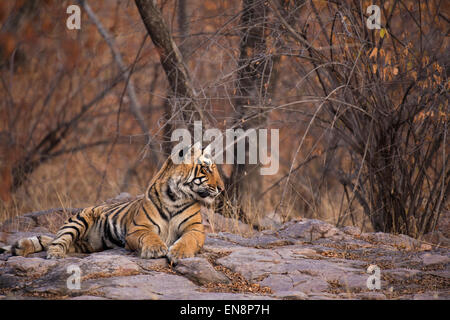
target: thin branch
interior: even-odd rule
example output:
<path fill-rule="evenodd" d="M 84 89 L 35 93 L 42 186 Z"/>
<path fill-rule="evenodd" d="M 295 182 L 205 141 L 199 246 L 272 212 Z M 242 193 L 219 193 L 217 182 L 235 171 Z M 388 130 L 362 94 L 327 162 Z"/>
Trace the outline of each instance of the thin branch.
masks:
<path fill-rule="evenodd" d="M 91 8 L 87 2 L 87 0 L 77 0 L 85 10 L 88 16 L 96 26 L 99 32 L 109 47 L 113 57 L 120 70 L 124 75 L 125 78 L 129 78 L 127 87 L 126 88 L 128 96 L 130 99 L 130 110 L 137 122 L 143 133 L 148 136 L 148 144 L 154 144 L 154 138 L 151 136 L 150 131 L 143 117 L 141 110 L 142 109 L 136 93 L 133 80 L 131 79 L 131 75 L 124 63 L 121 55 L 113 39 L 103 26 L 101 22 Z M 158 163 L 158 156 L 150 147 L 151 157 L 154 164 Z"/>

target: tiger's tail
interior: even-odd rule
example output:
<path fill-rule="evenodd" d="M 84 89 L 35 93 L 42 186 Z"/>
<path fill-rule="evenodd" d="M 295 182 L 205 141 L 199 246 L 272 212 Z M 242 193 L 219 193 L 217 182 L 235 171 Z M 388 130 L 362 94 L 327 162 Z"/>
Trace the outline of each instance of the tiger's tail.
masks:
<path fill-rule="evenodd" d="M 49 245 L 53 240 L 54 238 L 42 235 L 38 235 L 40 236 L 35 236 L 21 239 L 17 241 L 12 245 L 3 247 L 0 248 L 0 253 L 10 253 L 13 255 L 23 256 L 25 257 L 30 254 L 39 252 L 46 251 Z"/>

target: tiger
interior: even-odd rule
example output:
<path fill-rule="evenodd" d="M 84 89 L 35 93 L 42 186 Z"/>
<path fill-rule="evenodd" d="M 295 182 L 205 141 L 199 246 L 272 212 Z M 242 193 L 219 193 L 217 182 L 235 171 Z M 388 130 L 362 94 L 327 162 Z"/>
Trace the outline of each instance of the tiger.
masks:
<path fill-rule="evenodd" d="M 136 199 L 112 204 L 104 204 L 83 209 L 66 220 L 54 238 L 43 235 L 20 239 L 10 247 L 10 252 L 14 255 L 28 256 L 30 254 L 47 250 L 47 259 L 62 259 L 69 253 L 91 253 L 119 247 L 135 252 L 144 259 L 167 257 L 170 263 L 175 264 L 181 259 L 195 256 L 203 247 L 205 240 L 205 232 L 200 211 L 201 207 L 210 205 L 225 188 L 216 164 L 212 161 L 211 156 L 194 145 L 188 150 L 180 150 L 179 157 L 184 161 L 175 161 L 172 155 L 166 160 L 159 171 L 151 180 L 144 194 Z"/>

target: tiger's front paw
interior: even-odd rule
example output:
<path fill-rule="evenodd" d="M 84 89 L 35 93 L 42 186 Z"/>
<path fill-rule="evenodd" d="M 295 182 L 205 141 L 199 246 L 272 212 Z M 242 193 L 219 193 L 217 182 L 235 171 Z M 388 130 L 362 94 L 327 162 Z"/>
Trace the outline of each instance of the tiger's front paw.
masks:
<path fill-rule="evenodd" d="M 167 246 L 163 243 L 159 243 L 159 244 L 148 245 L 144 245 L 140 252 L 140 257 L 144 259 L 157 258 L 163 257 L 167 254 L 168 250 Z"/>
<path fill-rule="evenodd" d="M 32 242 L 32 241 L 27 238 L 23 239 L 21 239 L 15 242 L 10 248 L 10 252 L 14 255 L 27 257 L 30 253 L 34 253 L 34 248 Z"/>
<path fill-rule="evenodd" d="M 170 247 L 168 252 L 167 257 L 171 263 L 175 265 L 177 264 L 179 259 L 194 257 L 195 253 L 190 250 L 187 250 L 186 246 L 184 244 L 180 243 L 176 243 Z"/>
<path fill-rule="evenodd" d="M 50 246 L 47 251 L 47 259 L 58 259 L 65 258 L 66 256 L 66 254 L 64 250 L 59 246 Z"/>

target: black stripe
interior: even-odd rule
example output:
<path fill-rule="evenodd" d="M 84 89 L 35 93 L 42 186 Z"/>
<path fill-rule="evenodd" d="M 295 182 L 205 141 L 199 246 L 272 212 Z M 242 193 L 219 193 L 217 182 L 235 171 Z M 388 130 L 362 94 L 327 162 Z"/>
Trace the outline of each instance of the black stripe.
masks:
<path fill-rule="evenodd" d="M 141 239 L 142 241 L 142 238 L 147 234 L 143 233 L 145 234 L 140 235 L 138 239 L 139 248 L 140 247 L 142 247 Z"/>
<path fill-rule="evenodd" d="M 37 236 L 38 241 L 42 248 L 43 250 L 44 248 L 44 246 L 41 240 L 41 236 L 39 236 L 41 235 Z"/>
<path fill-rule="evenodd" d="M 108 215 L 115 210 L 127 202 L 120 202 L 122 203 L 117 203 L 112 205 L 111 207 L 107 208 L 104 212 L 105 215 Z"/>
<path fill-rule="evenodd" d="M 126 204 L 122 207 L 118 209 L 116 208 L 114 208 L 118 210 L 112 213 L 112 211 L 111 211 L 109 216 L 108 214 L 108 218 L 110 218 L 116 220 L 118 215 L 126 208 L 132 203 L 128 203 Z"/>
<path fill-rule="evenodd" d="M 182 208 L 182 207 L 187 205 L 188 204 L 192 204 L 193 202 L 191 200 L 185 199 L 187 201 L 182 202 L 181 204 L 173 205 L 173 207 L 177 209 Z"/>
<path fill-rule="evenodd" d="M 182 189 L 184 188 L 180 188 L 180 185 L 181 181 L 178 185 L 178 188 L 181 193 L 185 196 L 185 198 L 189 199 L 190 197 L 190 195 L 186 192 Z M 183 187 L 184 185 L 188 185 L 191 190 L 193 189 L 191 187 L 193 186 L 189 183 L 183 183 Z"/>
<path fill-rule="evenodd" d="M 158 208 L 158 211 L 161 215 L 161 211 L 159 209 L 163 210 L 162 211 L 162 216 L 167 222 L 169 218 L 164 212 L 163 202 L 162 204 L 161 200 L 161 195 L 160 195 L 158 190 L 155 185 L 154 187 L 156 196 L 157 201 L 158 200 L 160 208 Z"/>
<path fill-rule="evenodd" d="M 127 224 L 124 224 L 121 228 L 122 232 L 122 236 L 121 239 L 124 244 L 125 244 L 126 241 L 125 240 L 127 233 Z"/>
<path fill-rule="evenodd" d="M 127 224 L 123 222 L 125 218 L 126 217 L 130 214 L 130 210 L 132 209 L 136 202 L 136 200 L 132 200 L 134 201 L 130 201 L 129 205 L 127 207 L 127 211 L 125 212 L 120 216 L 116 219 L 116 223 L 120 226 L 120 228 L 122 231 L 121 238 L 124 242 L 124 238 L 127 233 Z"/>
<path fill-rule="evenodd" d="M 128 236 L 137 232 L 142 231 L 148 231 L 148 229 L 138 229 L 136 230 L 135 230 L 127 234 L 127 236 Z"/>
<path fill-rule="evenodd" d="M 195 222 L 191 224 L 190 225 L 190 226 L 194 225 L 198 225 L 198 224 L 202 225 L 202 222 Z"/>
<path fill-rule="evenodd" d="M 123 234 L 119 234 L 118 230 L 117 229 L 118 222 L 117 221 L 119 218 L 121 213 L 126 209 L 133 203 L 130 202 L 126 204 L 121 208 L 116 211 L 117 212 L 112 213 L 112 215 L 108 217 L 108 220 L 111 221 L 112 226 L 113 230 L 113 234 L 116 238 L 121 239 L 123 239 Z M 124 241 L 119 240 L 121 244 Z M 118 241 L 115 239 L 114 239 L 114 240 Z"/>
<path fill-rule="evenodd" d="M 77 228 L 76 226 L 64 226 L 60 228 L 60 230 L 69 229 L 75 230 L 77 234 L 77 238 L 79 238 L 80 234 L 80 232 Z M 66 233 L 62 233 L 61 236 L 68 233 L 69 232 L 64 232 Z"/>
<path fill-rule="evenodd" d="M 106 221 L 106 226 L 105 230 L 107 238 L 110 241 L 114 244 L 122 248 L 123 244 L 114 238 L 112 234 L 110 229 L 110 225 L 108 221 Z"/>
<path fill-rule="evenodd" d="M 167 216 L 167 215 L 164 214 L 161 201 L 160 202 L 159 194 L 155 186 L 153 186 L 152 189 L 154 188 L 156 195 L 156 197 L 151 194 L 150 194 L 149 198 L 152 202 L 155 207 L 156 207 L 159 214 L 163 219 L 167 221 L 169 220 Z M 158 199 L 159 205 L 159 206 L 157 205 L 155 199 L 154 199 L 155 197 L 157 201 Z"/>
<path fill-rule="evenodd" d="M 76 225 L 63 225 L 59 230 L 67 229 L 71 228 L 69 229 L 77 229 L 75 230 L 79 231 L 78 228 L 80 228 Z"/>
<path fill-rule="evenodd" d="M 85 227 L 81 222 L 77 221 L 70 221 L 70 223 L 73 223 L 77 225 L 81 230 L 85 229 Z"/>
<path fill-rule="evenodd" d="M 81 226 L 82 228 L 83 226 L 79 221 L 75 220 L 74 221 L 74 217 L 77 219 L 79 219 L 79 218 L 78 214 L 77 216 L 74 216 L 69 218 L 68 222 L 73 223 L 75 223 Z"/>
<path fill-rule="evenodd" d="M 171 214 L 171 218 L 172 218 L 180 214 L 181 213 L 186 210 L 194 204 L 195 204 L 195 202 L 191 202 L 189 203 L 183 207 L 178 211 L 176 212 L 172 215 Z"/>
<path fill-rule="evenodd" d="M 199 165 L 195 166 L 195 171 L 193 177 L 193 179 L 189 182 L 191 182 L 197 177 L 198 169 L 199 171 L 199 166 L 197 166 Z"/>
<path fill-rule="evenodd" d="M 64 244 L 60 243 L 53 243 L 50 245 L 58 245 L 61 246 L 65 251 L 66 246 Z"/>
<path fill-rule="evenodd" d="M 167 185 L 167 189 L 166 193 L 169 198 L 172 202 L 175 202 L 176 200 L 175 195 L 171 189 L 169 185 Z"/>
<path fill-rule="evenodd" d="M 52 245 L 54 244 L 62 246 L 65 251 L 67 252 L 68 250 L 68 245 L 64 240 L 62 243 L 58 242 L 54 243 L 52 243 Z"/>
<path fill-rule="evenodd" d="M 92 207 L 91 211 L 94 212 L 95 210 L 96 209 L 101 206 L 103 205 L 97 205 L 93 207 Z"/>
<path fill-rule="evenodd" d="M 151 190 L 153 189 L 154 185 L 154 183 L 148 190 L 147 195 L 149 199 L 151 196 Z"/>
<path fill-rule="evenodd" d="M 104 215 L 108 215 L 108 214 L 116 209 L 121 205 L 119 204 L 114 204 L 113 206 L 109 207 L 108 207 L 102 212 Z"/>
<path fill-rule="evenodd" d="M 77 219 L 81 221 L 85 228 L 87 230 L 89 226 L 88 222 L 85 219 L 85 218 L 80 215 L 77 215 Z"/>
<path fill-rule="evenodd" d="M 105 216 L 102 216 L 97 222 L 97 231 L 101 236 L 102 245 L 103 249 L 107 249 L 108 247 L 108 246 L 105 240 L 105 235 L 106 231 L 105 224 L 106 220 Z"/>
<path fill-rule="evenodd" d="M 118 215 L 114 217 L 110 220 L 110 228 L 112 224 L 112 233 L 114 237 L 120 239 L 121 237 L 121 233 L 120 235 L 117 229 L 118 222 L 117 224 L 117 222 L 119 215 Z"/>
<path fill-rule="evenodd" d="M 198 211 L 184 219 L 178 226 L 178 230 L 180 230 L 181 225 L 182 225 L 186 222 L 191 218 L 193 217 L 200 212 L 200 210 Z"/>
<path fill-rule="evenodd" d="M 108 247 L 108 246 L 105 239 L 105 235 L 103 232 L 101 235 L 102 247 L 103 249 L 107 249 Z"/>
<path fill-rule="evenodd" d="M 66 235 L 66 234 L 71 236 L 72 241 L 74 241 L 75 237 L 74 234 L 68 231 L 69 232 L 65 232 L 59 235 L 61 236 L 58 237 L 61 237 L 65 235 Z M 77 232 L 78 234 L 78 229 Z"/>
<path fill-rule="evenodd" d="M 135 219 L 133 218 L 132 222 L 134 226 L 143 227 L 143 228 L 147 228 L 149 227 L 145 225 L 141 225 L 135 222 Z"/>
<path fill-rule="evenodd" d="M 196 229 L 192 229 L 187 232 L 189 232 L 194 231 L 204 234 L 204 232 Z"/>
<path fill-rule="evenodd" d="M 160 234 L 161 230 L 159 225 L 153 221 L 153 218 L 152 220 L 148 213 L 144 206 L 145 205 L 142 205 L 142 209 L 143 209 L 145 214 L 150 221 L 151 222 L 155 225 L 157 226 L 158 230 L 158 234 Z"/>

